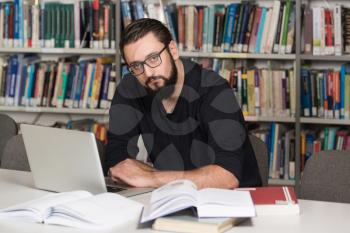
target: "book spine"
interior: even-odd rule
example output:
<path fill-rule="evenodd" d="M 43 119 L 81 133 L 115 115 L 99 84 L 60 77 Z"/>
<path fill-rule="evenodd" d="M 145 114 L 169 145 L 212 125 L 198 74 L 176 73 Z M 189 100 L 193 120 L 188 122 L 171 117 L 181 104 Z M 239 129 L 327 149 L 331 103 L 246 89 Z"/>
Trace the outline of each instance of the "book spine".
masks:
<path fill-rule="evenodd" d="M 280 8 L 281 2 L 279 1 L 274 1 L 274 2 L 271 19 L 271 24 L 269 33 L 266 44 L 266 53 L 272 53 L 274 45 L 274 40 L 276 36 L 277 27 L 278 25 L 280 12 Z"/>
<path fill-rule="evenodd" d="M 326 44 L 325 53 L 327 55 L 334 55 L 334 47 L 333 34 L 334 30 L 333 25 L 333 11 L 329 10 L 330 9 L 326 9 L 324 10 L 325 20 L 325 46 Z"/>
<path fill-rule="evenodd" d="M 279 6 L 279 7 L 276 20 L 277 20 L 276 25 L 276 31 L 274 37 L 272 38 L 273 42 L 272 49 L 273 53 L 278 53 L 279 49 L 280 40 L 283 27 L 283 21 L 285 14 L 284 15 L 285 9 L 285 2 L 282 2 Z"/>
<path fill-rule="evenodd" d="M 14 106 L 19 106 L 20 104 L 20 90 L 22 82 L 22 75 L 23 59 L 23 55 L 18 55 L 18 64 L 16 72 L 16 84 L 15 89 L 14 102 Z"/>
<path fill-rule="evenodd" d="M 345 77 L 345 99 L 344 103 L 345 107 L 344 116 L 345 119 L 349 119 L 350 117 L 350 75 L 348 74 L 346 74 Z M 348 141 L 350 147 L 350 138 L 348 135 Z"/>
<path fill-rule="evenodd" d="M 104 71 L 104 73 L 102 83 L 102 89 L 101 94 L 100 103 L 99 107 L 103 109 L 107 109 L 110 107 L 109 104 L 108 96 L 109 88 L 109 84 L 111 77 L 111 65 L 106 65 Z"/>
<path fill-rule="evenodd" d="M 232 52 L 238 52 L 238 46 L 240 38 L 241 31 L 242 27 L 242 23 L 243 17 L 245 10 L 246 7 L 248 6 L 246 2 L 240 5 L 240 7 L 238 19 L 237 26 L 236 30 L 235 39 L 233 43 L 232 50 Z"/>
<path fill-rule="evenodd" d="M 312 54 L 313 52 L 313 35 L 315 28 L 314 30 L 313 26 L 313 15 L 311 10 L 309 6 L 307 6 L 304 10 L 304 24 L 305 24 L 303 33 L 304 35 L 304 53 L 307 54 Z M 309 33 L 312 32 L 313 32 L 313 33 Z"/>
<path fill-rule="evenodd" d="M 5 16 L 4 11 L 4 4 L 2 3 L 0 3 L 0 27 L 1 25 L 0 30 L 0 48 L 4 47 L 4 25 L 5 27 L 4 20 Z M 0 74 L 1 76 L 1 72 Z"/>
<path fill-rule="evenodd" d="M 253 53 L 255 53 L 255 46 L 257 42 L 257 37 L 259 26 L 259 22 L 261 22 L 262 8 L 260 7 L 256 7 L 255 10 L 253 24 L 252 30 L 250 34 L 249 42 L 248 43 L 249 47 L 248 48 L 248 52 Z"/>
<path fill-rule="evenodd" d="M 185 6 L 178 6 L 178 30 L 179 34 L 178 37 L 179 49 L 181 52 L 184 48 L 185 40 Z"/>
<path fill-rule="evenodd" d="M 288 26 L 287 38 L 286 45 L 285 53 L 289 54 L 293 52 L 292 51 L 294 46 L 295 26 L 296 20 L 296 12 L 295 7 L 292 7 L 290 15 L 290 20 Z"/>
<path fill-rule="evenodd" d="M 244 13 L 242 21 L 241 29 L 240 34 L 240 36 L 237 48 L 237 52 L 243 52 L 243 47 L 245 40 L 247 31 L 249 31 L 248 28 L 250 15 L 252 14 L 249 14 L 255 11 L 250 11 L 254 8 L 248 3 L 245 7 Z"/>
<path fill-rule="evenodd" d="M 237 4 L 230 4 L 228 7 L 226 18 L 227 23 L 225 24 L 224 35 L 224 40 L 223 38 L 224 46 L 223 51 L 225 52 L 229 52 L 230 50 L 231 43 L 232 39 L 232 35 L 235 22 L 236 12 Z"/>
<path fill-rule="evenodd" d="M 8 19 L 9 24 L 8 25 L 9 29 L 9 33 L 8 38 L 9 38 L 8 42 L 8 46 L 11 48 L 15 47 L 14 46 L 14 19 L 15 21 L 14 15 L 15 17 L 14 12 L 14 5 L 12 2 L 9 7 L 9 21 Z"/>
<path fill-rule="evenodd" d="M 267 9 L 266 8 L 262 8 L 262 13 L 257 32 L 257 35 L 255 47 L 255 52 L 257 53 L 261 53 L 262 51 L 261 46 L 262 48 L 262 43 L 263 31 L 265 26 L 265 22 L 267 13 Z"/>
<path fill-rule="evenodd" d="M 288 16 L 287 12 L 288 8 L 287 9 L 287 4 L 285 4 L 283 8 L 283 13 L 282 22 L 280 26 L 280 31 L 278 43 L 278 49 L 275 51 L 274 52 L 278 53 L 283 54 L 283 48 L 281 48 L 283 41 L 284 34 L 285 30 L 286 21 L 288 22 L 287 16 Z"/>
<path fill-rule="evenodd" d="M 248 112 L 248 105 L 247 88 L 248 90 L 247 83 L 247 74 L 245 73 L 243 73 L 241 77 L 242 77 L 242 95 L 241 93 L 242 99 L 242 111 L 244 116 L 248 116 L 249 115 Z"/>
<path fill-rule="evenodd" d="M 14 16 L 13 14 L 14 20 L 14 47 L 16 48 L 20 47 L 20 34 L 19 36 L 20 30 L 20 22 L 19 9 L 20 5 L 19 0 L 14 0 Z"/>
<path fill-rule="evenodd" d="M 249 47 L 251 39 L 251 38 L 256 35 L 251 35 L 255 32 L 253 32 L 256 21 L 255 23 L 257 8 L 256 6 L 252 6 L 252 7 L 250 10 L 249 16 L 248 25 L 246 29 L 245 37 L 243 43 L 242 41 L 243 47 L 242 52 L 246 53 L 249 52 Z"/>
<path fill-rule="evenodd" d="M 281 54 L 285 54 L 286 50 L 287 39 L 288 31 L 288 27 L 290 19 L 291 9 L 292 11 L 292 5 L 290 0 L 287 0 L 286 4 L 285 19 L 283 23 L 283 27 L 282 36 L 280 41 L 280 45 L 279 52 Z"/>
<path fill-rule="evenodd" d="M 342 13 L 342 8 L 340 5 L 336 5 L 334 8 L 333 14 L 334 16 L 334 43 L 335 55 L 339 55 L 338 56 L 342 55 L 343 50 L 343 46 L 342 27 L 342 16 L 341 11 Z"/>
<path fill-rule="evenodd" d="M 340 119 L 341 100 L 340 93 L 341 95 L 340 86 L 340 72 L 336 71 L 332 74 L 334 74 L 333 79 L 334 84 L 333 86 L 334 104 L 334 118 L 336 119 Z"/>
<path fill-rule="evenodd" d="M 316 55 L 321 55 L 321 20 L 322 22 L 321 13 L 321 9 L 318 7 L 312 9 L 313 23 L 313 54 Z"/>
<path fill-rule="evenodd" d="M 215 6 L 211 5 L 210 7 L 209 5 L 209 16 L 208 33 L 208 37 L 207 41 L 208 45 L 207 48 L 208 48 L 208 52 L 212 52 L 213 50 L 214 38 L 215 20 Z"/>

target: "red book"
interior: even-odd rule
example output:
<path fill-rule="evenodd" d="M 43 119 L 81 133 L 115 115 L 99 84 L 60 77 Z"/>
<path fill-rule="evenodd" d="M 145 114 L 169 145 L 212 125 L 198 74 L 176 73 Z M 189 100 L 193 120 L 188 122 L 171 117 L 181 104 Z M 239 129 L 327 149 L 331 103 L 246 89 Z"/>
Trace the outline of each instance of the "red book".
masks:
<path fill-rule="evenodd" d="M 326 45 L 327 47 L 331 47 L 334 46 L 333 39 L 333 28 L 332 30 L 333 24 L 332 26 L 333 21 L 332 17 L 332 13 L 329 9 L 325 9 L 325 23 L 326 41 Z"/>
<path fill-rule="evenodd" d="M 198 29 L 197 34 L 196 49 L 200 50 L 202 49 L 203 41 L 202 32 L 203 34 L 203 29 L 204 13 L 204 8 L 200 7 L 202 8 L 199 8 L 198 17 Z"/>
<path fill-rule="evenodd" d="M 257 216 L 268 215 L 299 215 L 300 211 L 297 198 L 294 191 L 293 187 L 281 186 L 272 186 L 270 187 L 244 188 L 237 189 L 239 190 L 248 190 L 250 193 L 256 210 Z"/>

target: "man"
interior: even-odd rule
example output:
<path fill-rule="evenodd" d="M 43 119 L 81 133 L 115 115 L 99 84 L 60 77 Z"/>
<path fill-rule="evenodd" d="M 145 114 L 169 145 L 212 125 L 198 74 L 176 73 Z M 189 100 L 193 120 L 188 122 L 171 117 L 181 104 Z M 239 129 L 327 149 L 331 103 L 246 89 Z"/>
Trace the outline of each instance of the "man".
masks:
<path fill-rule="evenodd" d="M 168 29 L 159 21 L 152 19 L 140 19 L 129 25 L 123 33 L 120 44 L 120 50 L 130 72 L 120 83 L 115 94 L 110 111 L 110 127 L 108 135 L 107 158 L 106 162 L 109 169 L 109 174 L 114 181 L 128 184 L 137 187 L 158 187 L 177 179 L 190 179 L 200 188 L 210 187 L 225 188 L 231 188 L 262 185 L 255 157 L 246 132 L 243 115 L 227 82 L 222 78 L 212 71 L 202 69 L 198 64 L 179 58 L 179 51 Z M 136 147 L 138 136 L 142 135 L 149 158 L 153 167 L 134 159 L 138 152 Z"/>

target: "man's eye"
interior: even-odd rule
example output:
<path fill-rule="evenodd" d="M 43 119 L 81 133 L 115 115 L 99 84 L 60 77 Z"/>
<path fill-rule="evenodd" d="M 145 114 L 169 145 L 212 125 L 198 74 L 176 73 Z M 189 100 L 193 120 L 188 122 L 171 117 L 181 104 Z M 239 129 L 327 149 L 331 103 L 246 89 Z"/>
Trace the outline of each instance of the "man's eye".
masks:
<path fill-rule="evenodd" d="M 147 59 L 149 62 L 157 62 L 159 57 L 158 55 L 153 55 L 151 56 Z"/>
<path fill-rule="evenodd" d="M 138 70 L 142 69 L 142 65 L 140 64 L 134 64 L 133 66 L 132 64 L 132 69 L 137 70 Z"/>

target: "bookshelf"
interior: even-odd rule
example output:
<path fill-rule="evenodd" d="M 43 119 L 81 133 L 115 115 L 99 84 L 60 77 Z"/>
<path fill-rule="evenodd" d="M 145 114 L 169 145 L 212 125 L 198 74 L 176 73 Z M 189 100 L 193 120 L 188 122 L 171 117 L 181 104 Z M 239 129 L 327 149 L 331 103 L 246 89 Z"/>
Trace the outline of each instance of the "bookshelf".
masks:
<path fill-rule="evenodd" d="M 48 61 L 57 60 L 61 58 L 77 57 L 85 59 L 92 59 L 95 57 L 113 57 L 115 78 L 118 83 L 120 79 L 120 57 L 117 52 L 116 48 L 119 43 L 120 33 L 119 21 L 120 15 L 120 1 L 116 0 L 112 0 L 109 6 L 109 26 L 108 30 L 109 34 L 109 41 L 108 48 L 99 44 L 98 47 L 94 44 L 91 48 L 81 47 L 83 34 L 81 34 L 80 40 L 81 44 L 77 48 L 76 41 L 67 48 L 67 44 L 60 46 L 54 48 L 46 44 L 46 40 L 41 44 L 34 42 L 34 31 L 31 33 L 33 41 L 31 46 L 7 46 L 4 38 L 0 38 L 0 56 L 5 57 L 18 54 L 23 54 L 24 56 L 37 55 L 44 61 Z M 28 122 L 37 123 L 45 125 L 51 125 L 57 121 L 65 122 L 71 120 L 77 120 L 85 118 L 92 118 L 101 122 L 108 122 L 108 109 L 101 109 L 57 107 L 23 106 L 10 106 L 0 105 L 0 112 L 8 114 L 18 122 Z M 57 3 L 54 7 L 78 6 L 85 9 L 87 6 L 92 7 L 92 5 L 88 5 L 79 0 L 76 0 L 63 3 Z M 25 11 L 28 1 L 23 1 L 23 25 L 26 21 Z M 6 1 L 3 1 L 1 6 L 2 18 L 5 15 Z M 99 8 L 105 10 L 98 15 L 106 17 L 105 5 L 100 4 Z M 45 9 L 49 11 L 53 9 L 51 3 L 46 2 Z M 80 25 L 79 31 L 83 30 L 83 23 L 80 18 L 78 25 Z M 115 31 L 115 44 L 112 44 L 112 32 Z M 6 26 L 0 30 L 5 35 Z M 35 13 L 33 9 L 28 10 L 33 13 L 33 18 L 35 18 Z M 86 11 L 80 11 L 79 15 L 83 14 L 86 16 Z M 23 29 L 23 34 L 28 33 L 28 30 Z M 23 39 L 23 44 L 30 43 Z M 33 20 L 32 25 L 28 28 L 35 27 Z M 5 25 L 4 18 L 0 21 Z M 74 33 L 78 29 L 74 27 Z M 77 18 L 74 18 L 75 25 Z M 69 29 L 65 32 L 69 34 Z M 41 26 L 41 20 L 38 24 Z M 73 15 L 77 12 L 74 10 Z M 110 18 L 114 15 L 114 19 Z M 40 118 L 40 122 L 36 121 Z M 112 30 L 113 26 L 116 29 Z M 74 34 L 75 38 L 78 35 Z M 87 41 L 89 39 L 84 37 Z M 114 14 L 112 11 L 114 8 Z M 70 20 L 64 20 L 67 22 Z M 114 4 L 115 8 L 112 7 Z"/>
<path fill-rule="evenodd" d="M 331 55 L 333 56 L 327 55 L 329 56 L 325 55 L 308 55 L 302 54 L 304 55 L 300 55 L 300 59 L 304 61 L 331 61 L 346 62 L 350 61 L 350 55 L 345 55 L 337 56 Z"/>
<path fill-rule="evenodd" d="M 113 49 L 92 49 L 86 48 L 80 49 L 70 48 L 72 49 L 58 48 L 0 48 L 0 54 L 14 54 L 18 53 L 25 54 L 29 54 L 33 53 L 38 54 L 43 54 L 64 55 L 111 55 L 115 55 L 117 50 Z"/>
<path fill-rule="evenodd" d="M 188 58 L 195 57 L 213 58 L 228 59 L 254 59 L 275 60 L 288 60 L 292 61 L 296 59 L 296 58 L 295 54 L 279 55 L 281 54 L 260 54 L 240 53 L 231 53 L 223 52 L 219 53 L 213 52 L 215 53 L 203 52 L 193 52 L 181 51 L 180 54 L 181 57 L 190 57 Z"/>
<path fill-rule="evenodd" d="M 13 106 L 0 106 L 0 112 L 4 112 L 29 113 L 40 113 L 61 114 L 66 114 L 87 115 L 95 115 L 108 116 L 110 110 L 106 109 L 79 109 L 63 108 L 43 107 L 29 107 L 21 106 L 17 107 Z"/>
<path fill-rule="evenodd" d="M 305 15 L 305 8 L 309 7 L 312 11 L 317 8 L 321 8 L 325 11 L 329 9 L 332 13 L 332 30 L 335 30 L 336 24 L 336 16 L 335 9 L 337 5 L 348 9 L 350 8 L 348 1 L 337 0 L 333 1 L 306 0 L 297 1 L 299 14 L 298 18 L 297 31 L 296 35 L 299 37 L 297 47 L 298 47 L 296 57 L 298 65 L 298 81 L 297 90 L 299 94 L 303 95 L 303 79 L 302 74 L 303 66 L 305 65 L 311 69 L 309 70 L 329 70 L 340 73 L 341 65 L 350 61 L 350 53 L 345 51 L 346 42 L 344 41 L 345 37 L 345 24 L 344 20 L 347 13 L 341 12 L 342 27 L 339 27 L 341 32 L 337 36 L 335 31 L 332 31 L 333 35 L 332 39 L 333 42 L 327 42 L 327 20 L 325 15 L 325 25 L 324 30 L 325 34 L 325 47 L 327 47 L 329 43 L 336 48 L 336 38 L 342 38 L 341 54 L 327 54 L 326 50 L 320 54 L 316 53 L 312 50 L 307 52 L 305 45 L 309 39 L 305 40 L 305 30 L 307 22 Z M 310 136 L 314 133 L 313 130 L 320 132 L 320 134 L 332 129 L 336 129 L 334 133 L 337 141 L 341 134 L 338 135 L 337 129 L 341 131 L 344 129 L 348 130 L 350 125 L 350 120 L 346 117 L 343 119 L 335 118 L 334 107 L 333 110 L 334 117 L 318 116 L 311 114 L 312 116 L 305 117 L 302 111 L 303 104 L 301 98 L 298 98 L 299 111 L 297 118 L 297 123 L 298 147 L 302 146 L 305 142 L 302 143 L 303 137 L 307 136 L 309 129 L 311 132 Z M 303 165 L 301 150 L 298 150 L 298 172 L 297 172 L 299 182 L 302 173 L 300 169 Z M 314 141 L 313 140 L 314 149 L 315 149 L 316 142 L 321 149 L 321 146 L 317 137 L 318 132 Z M 333 149 L 328 148 L 327 150 L 339 149 L 337 144 Z M 304 12 L 304 22 L 301 21 L 302 15 Z M 335 94 L 333 92 L 331 97 L 335 98 Z M 301 8 L 302 3 L 307 7 Z M 323 31 L 322 26 L 317 29 Z M 312 47 L 315 46 L 314 41 L 312 41 Z M 312 22 L 313 28 L 316 22 Z M 315 32 L 311 32 L 312 37 Z M 306 144 L 308 139 L 306 137 Z M 301 40 L 302 36 L 304 40 Z"/>

